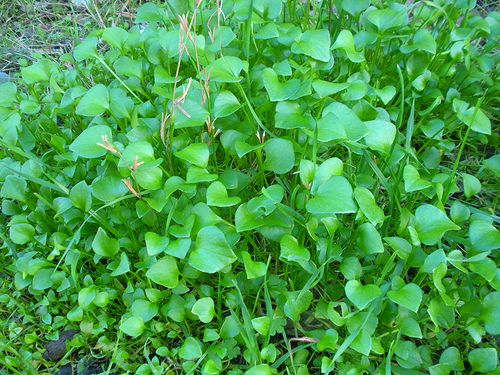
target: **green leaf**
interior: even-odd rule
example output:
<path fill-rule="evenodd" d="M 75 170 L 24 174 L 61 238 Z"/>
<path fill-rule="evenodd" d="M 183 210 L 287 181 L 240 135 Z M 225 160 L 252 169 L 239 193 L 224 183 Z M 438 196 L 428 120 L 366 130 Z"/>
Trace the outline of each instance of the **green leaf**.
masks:
<path fill-rule="evenodd" d="M 410 243 L 405 239 L 400 237 L 385 237 L 384 240 L 396 251 L 398 256 L 402 259 L 407 259 L 410 255 L 412 251 L 412 247 Z"/>
<path fill-rule="evenodd" d="M 175 288 L 179 283 L 179 275 L 180 275 L 175 258 L 169 255 L 167 255 L 152 265 L 150 269 L 146 273 L 146 275 L 149 279 L 158 284 L 164 286 L 168 288 Z"/>
<path fill-rule="evenodd" d="M 9 232 L 9 236 L 13 243 L 16 244 L 23 245 L 31 241 L 33 241 L 35 233 L 35 228 L 31 224 L 27 223 L 19 222 L 20 223 L 10 224 Z"/>
<path fill-rule="evenodd" d="M 10 81 L 2 84 L 0 84 L 0 107 L 11 107 L 16 101 L 17 103 L 17 87 L 15 83 Z"/>
<path fill-rule="evenodd" d="M 256 33 L 251 36 L 255 39 L 259 39 L 264 40 L 275 38 L 279 36 L 278 27 L 277 29 L 276 23 L 272 22 L 267 22 L 262 28 L 261 26 L 260 30 Z"/>
<path fill-rule="evenodd" d="M 321 99 L 339 92 L 349 87 L 350 83 L 336 83 L 317 79 L 312 82 L 312 87 L 317 93 Z"/>
<path fill-rule="evenodd" d="M 469 229 L 469 238 L 471 242 L 473 249 L 482 252 L 487 252 L 496 249 L 500 248 L 500 233 L 493 225 L 483 220 L 479 219 L 471 222 Z"/>
<path fill-rule="evenodd" d="M 362 285 L 359 280 L 349 280 L 345 286 L 345 292 L 348 299 L 360 310 L 361 310 L 368 306 L 368 304 L 378 298 L 382 293 L 379 287 L 373 284 L 366 285 Z"/>
<path fill-rule="evenodd" d="M 116 48 L 122 51 L 124 47 L 129 35 L 127 31 L 120 27 L 106 27 L 101 35 L 101 39 L 106 42 L 111 46 Z"/>
<path fill-rule="evenodd" d="M 343 163 L 338 157 L 334 157 L 326 160 L 318 167 L 314 173 L 314 177 L 312 182 L 311 191 L 312 194 L 316 194 L 319 188 L 327 181 L 333 176 L 341 176 L 343 171 Z"/>
<path fill-rule="evenodd" d="M 118 252 L 120 248 L 119 240 L 112 238 L 108 237 L 105 231 L 99 226 L 97 233 L 92 242 L 92 248 L 96 254 L 102 257 L 114 257 Z"/>
<path fill-rule="evenodd" d="M 301 85 L 301 81 L 298 79 L 292 79 L 287 81 L 283 83 L 279 82 L 277 75 L 273 69 L 269 68 L 265 68 L 262 72 L 262 78 L 266 89 L 269 95 L 270 101 L 282 101 L 290 99 L 293 95 L 297 93 Z"/>
<path fill-rule="evenodd" d="M 491 135 L 491 124 L 490 120 L 483 111 L 481 108 L 472 107 L 463 112 L 457 111 L 457 117 L 468 126 L 470 126 L 472 130 L 482 134 Z"/>
<path fill-rule="evenodd" d="M 351 31 L 347 30 L 342 30 L 337 37 L 336 41 L 331 48 L 333 50 L 339 49 L 345 52 L 349 60 L 355 63 L 359 63 L 364 61 L 365 59 L 362 53 L 356 51 L 354 44 L 354 40 Z"/>
<path fill-rule="evenodd" d="M 458 230 L 461 228 L 455 224 L 447 217 L 445 213 L 435 206 L 428 204 L 426 204 L 418 207 L 415 213 L 415 228 L 421 241 L 427 245 L 433 245 L 440 241 L 445 232 L 452 230 Z"/>
<path fill-rule="evenodd" d="M 314 214 L 352 213 L 356 212 L 356 206 L 353 200 L 353 190 L 348 180 L 341 176 L 333 176 L 320 186 L 313 198 L 308 201 L 306 205 L 307 211 Z"/>
<path fill-rule="evenodd" d="M 123 196 L 129 192 L 128 188 L 124 184 L 121 177 L 116 175 L 109 175 L 98 180 L 92 183 L 91 190 L 94 197 L 100 200 L 105 202 L 109 202 Z"/>
<path fill-rule="evenodd" d="M 236 97 L 232 92 L 228 91 L 220 91 L 215 99 L 214 103 L 213 112 L 212 111 L 213 116 L 219 118 L 226 117 L 232 114 L 237 111 L 240 107 L 240 103 Z"/>
<path fill-rule="evenodd" d="M 337 117 L 334 113 L 325 113 L 317 122 L 317 137 L 320 142 L 328 142 L 332 141 L 339 142 L 349 140 L 342 120 Z"/>
<path fill-rule="evenodd" d="M 455 371 L 463 371 L 464 369 L 464 365 L 462 360 L 460 351 L 458 348 L 454 347 L 447 347 L 449 348 L 445 349 L 441 355 L 439 362 L 445 364 L 449 364 L 451 369 Z"/>
<path fill-rule="evenodd" d="M 401 333 L 407 336 L 415 338 L 419 338 L 421 339 L 423 337 L 422 332 L 420 326 L 416 320 L 410 317 L 406 317 L 400 324 L 401 329 Z"/>
<path fill-rule="evenodd" d="M 356 101 L 362 98 L 366 95 L 368 91 L 368 87 L 366 83 L 364 81 L 360 80 L 355 80 L 349 84 L 349 86 L 346 91 L 342 94 L 342 100 L 345 101 Z"/>
<path fill-rule="evenodd" d="M 241 200 L 238 196 L 232 197 L 228 196 L 226 188 L 223 183 L 218 181 L 213 181 L 209 186 L 206 193 L 207 201 L 207 205 L 212 206 L 222 207 L 226 207 L 233 206 L 241 202 Z"/>
<path fill-rule="evenodd" d="M 358 17 L 360 13 L 367 9 L 370 5 L 371 1 L 369 0 L 358 0 L 354 1 L 350 0 L 341 0 L 341 5 L 342 9 L 351 15 L 355 17 Z"/>
<path fill-rule="evenodd" d="M 483 300 L 481 314 L 480 316 L 485 325 L 485 328 L 488 333 L 492 335 L 500 335 L 500 292 L 490 292 Z"/>
<path fill-rule="evenodd" d="M 198 232 L 195 245 L 195 249 L 191 254 L 189 258 L 190 265 L 202 272 L 210 273 L 214 273 L 219 271 L 231 264 L 236 260 L 236 257 L 228 243 L 222 231 L 217 226 L 210 226 L 204 227 Z"/>
<path fill-rule="evenodd" d="M 33 288 L 37 290 L 44 290 L 50 288 L 54 283 L 54 282 L 51 278 L 52 274 L 54 273 L 54 269 L 52 268 L 43 268 L 39 270 L 38 270 L 36 274 L 34 275 L 32 283 Z"/>
<path fill-rule="evenodd" d="M 468 359 L 470 364 L 472 368 L 472 374 L 477 372 L 482 373 L 487 373 L 491 372 L 495 370 L 498 364 L 498 358 L 499 354 L 496 348 L 478 348 L 471 350 L 468 354 Z"/>
<path fill-rule="evenodd" d="M 303 128 L 312 130 L 314 128 L 315 122 L 313 117 L 309 115 L 302 115 L 301 112 L 300 106 L 297 102 L 287 101 L 277 102 L 276 108 L 275 123 L 276 128 L 287 129 Z"/>
<path fill-rule="evenodd" d="M 200 358 L 203 354 L 203 346 L 200 341 L 193 337 L 188 337 L 180 348 L 178 353 L 181 358 L 185 360 L 194 360 Z"/>
<path fill-rule="evenodd" d="M 240 205 L 237 210 L 235 214 L 235 219 L 236 231 L 240 232 L 254 229 L 264 225 L 265 223 L 261 212 L 249 211 L 247 203 L 243 203 L 245 204 Z"/>
<path fill-rule="evenodd" d="M 95 298 L 97 294 L 97 288 L 96 286 L 93 286 L 89 287 L 85 287 L 80 289 L 78 293 L 78 304 L 80 308 L 84 310 L 88 310 Z"/>
<path fill-rule="evenodd" d="M 397 304 L 407 308 L 412 311 L 418 312 L 419 307 L 422 300 L 422 292 L 419 286 L 413 283 L 410 283 L 396 290 L 391 290 L 387 292 L 387 297 Z"/>
<path fill-rule="evenodd" d="M 210 72 L 210 82 L 221 82 L 232 83 L 241 81 L 243 79 L 239 75 L 243 67 L 243 63 L 242 60 L 234 56 L 225 56 L 214 61 L 205 67 L 205 72 Z"/>
<path fill-rule="evenodd" d="M 247 251 L 242 251 L 241 254 L 248 279 L 253 279 L 261 277 L 265 275 L 267 271 L 267 265 L 262 262 L 257 262 L 253 261 L 250 255 Z"/>
<path fill-rule="evenodd" d="M 295 161 L 295 157 L 292 142 L 288 140 L 280 138 L 272 138 L 264 145 L 263 149 L 266 153 L 266 157 L 262 167 L 266 170 L 270 170 L 278 174 L 283 174 L 289 172 L 293 167 Z"/>
<path fill-rule="evenodd" d="M 122 56 L 114 62 L 113 66 L 117 74 L 127 76 L 138 77 L 141 81 L 143 78 L 143 65 L 141 61 L 135 60 L 127 56 Z"/>
<path fill-rule="evenodd" d="M 135 177 L 137 182 L 141 188 L 151 190 L 156 190 L 161 188 L 163 184 L 163 170 L 159 167 L 148 167 L 140 166 L 135 172 Z"/>
<path fill-rule="evenodd" d="M 5 199 L 10 199 L 15 200 L 21 202 L 26 202 L 26 196 L 27 184 L 25 180 L 15 175 L 8 175 L 5 179 L 3 183 L 2 187 L 0 191 L 1 196 Z"/>
<path fill-rule="evenodd" d="M 130 271 L 130 262 L 126 253 L 124 252 L 123 251 L 120 255 L 120 261 L 118 265 L 110 274 L 111 276 L 115 277 L 126 273 Z"/>
<path fill-rule="evenodd" d="M 75 47 L 73 51 L 73 55 L 76 61 L 81 61 L 87 59 L 94 58 L 98 58 L 99 56 L 97 49 L 98 37 L 93 36 L 86 39 L 80 43 Z"/>
<path fill-rule="evenodd" d="M 437 327 L 448 329 L 452 328 L 455 324 L 455 311 L 453 306 L 449 306 L 439 297 L 434 297 L 430 302 L 428 306 L 428 312 L 431 319 L 436 326 Z"/>
<path fill-rule="evenodd" d="M 281 238 L 280 245 L 280 259 L 287 260 L 292 262 L 296 262 L 305 260 L 306 261 L 310 259 L 310 252 L 304 247 L 299 244 L 297 239 L 291 235 L 286 234 Z"/>
<path fill-rule="evenodd" d="M 260 334 L 264 336 L 266 336 L 268 332 L 271 321 L 269 317 L 267 316 L 264 316 L 252 319 L 252 327 Z"/>
<path fill-rule="evenodd" d="M 144 322 L 141 317 L 136 316 L 133 316 L 126 318 L 120 326 L 120 330 L 126 334 L 135 338 L 141 335 L 146 327 L 145 328 Z"/>
<path fill-rule="evenodd" d="M 210 154 L 207 143 L 192 143 L 181 150 L 174 153 L 177 157 L 202 168 L 206 168 L 207 167 Z"/>
<path fill-rule="evenodd" d="M 272 375 L 274 374 L 271 368 L 268 364 L 260 364 L 254 366 L 245 372 L 245 375 Z"/>
<path fill-rule="evenodd" d="M 404 183 L 406 192 L 411 192 L 425 189 L 432 186 L 430 182 L 425 180 L 421 178 L 419 173 L 417 169 L 409 164 L 404 167 L 403 174 Z"/>
<path fill-rule="evenodd" d="M 465 196 L 468 198 L 479 193 L 482 189 L 482 186 L 480 181 L 474 176 L 466 173 L 462 173 L 461 176 L 463 180 L 464 192 Z"/>
<path fill-rule="evenodd" d="M 137 299 L 132 304 L 130 310 L 133 316 L 140 317 L 144 323 L 149 321 L 155 317 L 158 313 L 159 309 L 158 305 L 147 300 L 143 299 Z"/>
<path fill-rule="evenodd" d="M 357 336 L 354 339 L 350 344 L 349 347 L 366 356 L 368 356 L 371 350 L 372 342 L 371 333 L 364 329 L 361 329 Z"/>
<path fill-rule="evenodd" d="M 373 224 L 369 223 L 364 223 L 358 227 L 358 238 L 356 244 L 359 249 L 367 254 L 384 253 L 384 248 L 381 237 L 379 233 Z"/>
<path fill-rule="evenodd" d="M 393 86 L 388 85 L 381 89 L 375 88 L 373 88 L 378 97 L 382 100 L 385 106 L 386 105 L 393 99 L 396 93 L 396 88 Z"/>
<path fill-rule="evenodd" d="M 98 84 L 88 90 L 86 94 L 82 97 L 76 108 L 76 114 L 83 116 L 98 116 L 103 114 L 109 107 L 109 92 L 107 87 L 102 84 Z"/>
<path fill-rule="evenodd" d="M 215 310 L 214 303 L 213 299 L 209 297 L 205 297 L 196 301 L 191 310 L 193 314 L 197 315 L 202 323 L 207 323 L 211 322 L 215 314 Z"/>
<path fill-rule="evenodd" d="M 180 259 L 184 259 L 190 247 L 192 242 L 190 238 L 180 238 L 174 241 L 170 241 L 165 251 L 166 253 L 171 255 Z"/>
<path fill-rule="evenodd" d="M 307 311 L 311 303 L 313 298 L 313 294 L 308 290 L 304 291 L 300 291 L 286 292 L 285 294 L 287 299 L 284 306 L 284 312 L 288 318 L 295 322 L 299 321 L 300 316 L 303 312 Z"/>
<path fill-rule="evenodd" d="M 301 36 L 300 40 L 292 44 L 291 48 L 291 52 L 297 54 L 303 54 L 308 56 L 316 60 L 327 62 L 329 61 L 331 57 L 329 51 L 331 43 L 330 38 L 330 34 L 328 30 L 324 29 L 319 29 L 315 30 L 306 30 Z"/>
<path fill-rule="evenodd" d="M 379 10 L 374 10 L 368 13 L 366 17 L 367 21 L 372 24 L 381 35 L 390 30 L 402 27 L 404 24 L 403 12 L 390 9 L 383 9 Z M 370 25 L 368 23 L 367 27 Z"/>
<path fill-rule="evenodd" d="M 168 237 L 162 236 L 156 233 L 152 232 L 147 232 L 145 235 L 145 239 L 147 251 L 150 256 L 154 256 L 159 254 L 165 251 L 170 241 Z"/>
<path fill-rule="evenodd" d="M 346 106 L 346 105 L 339 102 L 333 102 L 324 109 L 322 115 L 325 116 L 330 113 L 336 116 L 330 119 L 330 125 L 338 129 L 339 125 L 343 127 L 343 131 L 346 135 L 348 140 L 353 141 L 357 141 L 364 137 L 369 132 L 365 125 L 353 111 L 353 110 Z M 340 131 L 336 129 L 335 133 L 339 133 Z"/>
<path fill-rule="evenodd" d="M 338 339 L 339 338 L 338 333 L 335 329 L 331 328 L 327 330 L 326 331 L 321 339 L 317 344 L 318 350 L 320 351 L 324 351 L 335 352 L 336 350 L 336 346 Z"/>
<path fill-rule="evenodd" d="M 360 209 L 367 219 L 375 226 L 385 220 L 385 216 L 384 212 L 377 204 L 373 195 L 369 189 L 357 185 L 354 189 L 354 197 Z"/>
<path fill-rule="evenodd" d="M 28 84 L 32 84 L 37 82 L 44 81 L 48 82 L 50 80 L 53 73 L 57 72 L 58 68 L 58 65 L 52 61 L 47 59 L 42 59 L 27 67 L 21 69 L 21 74 L 24 81 Z"/>
<path fill-rule="evenodd" d="M 396 133 L 396 129 L 395 125 L 390 122 L 382 120 L 375 120 L 371 121 L 367 121 L 364 123 L 369 132 L 364 138 L 366 145 L 373 150 L 383 152 L 387 151 L 391 146 L 395 139 Z"/>
<path fill-rule="evenodd" d="M 81 181 L 73 187 L 70 192 L 69 197 L 71 204 L 75 207 L 83 211 L 83 212 L 87 212 L 90 210 L 92 203 L 92 198 L 91 187 L 87 185 L 85 181 Z"/>
<path fill-rule="evenodd" d="M 174 119 L 174 125 L 175 129 L 187 128 L 191 127 L 195 127 L 204 125 L 209 116 L 208 110 L 201 105 L 198 101 L 193 100 L 187 97 L 183 102 L 176 106 L 175 106 L 173 115 Z"/>
<path fill-rule="evenodd" d="M 339 267 L 340 272 L 342 273 L 347 280 L 352 280 L 359 279 L 363 273 L 362 266 L 357 257 L 345 257 L 342 261 Z"/>
<path fill-rule="evenodd" d="M 500 177 L 500 153 L 499 155 L 495 155 L 490 158 L 485 160 L 483 164 L 484 164 L 485 167 L 489 169 L 498 176 Z"/>
<path fill-rule="evenodd" d="M 156 4 L 151 2 L 147 2 L 140 6 L 138 10 L 137 9 L 137 14 L 134 22 L 136 23 L 151 22 L 155 22 L 160 21 L 164 18 L 162 16 L 162 12 Z"/>
<path fill-rule="evenodd" d="M 400 47 L 401 53 L 408 54 L 413 52 L 416 50 L 420 50 L 428 52 L 432 54 L 436 54 L 437 45 L 435 40 L 429 30 L 423 28 L 419 28 L 415 33 L 409 43 Z"/>

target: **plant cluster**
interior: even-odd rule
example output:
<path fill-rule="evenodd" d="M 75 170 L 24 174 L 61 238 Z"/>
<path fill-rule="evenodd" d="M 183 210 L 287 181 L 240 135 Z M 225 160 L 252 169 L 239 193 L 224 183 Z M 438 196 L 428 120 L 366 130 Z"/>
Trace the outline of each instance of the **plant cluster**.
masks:
<path fill-rule="evenodd" d="M 405 374 L 499 374 L 500 296 L 500 240 L 498 206 L 500 183 L 500 155 L 498 151 L 500 12 L 483 17 L 473 13 L 475 0 L 402 1 L 172 0 L 160 5 L 145 3 L 138 10 L 133 28 L 114 27 L 95 30 L 72 51 L 55 61 L 43 58 L 21 70 L 19 82 L 0 85 L 1 282 L 0 287 L 0 371 L 16 374 L 41 374 L 84 359 L 102 359 L 104 374 Z M 63 336 L 69 350 L 59 356 L 44 355 L 46 344 Z"/>

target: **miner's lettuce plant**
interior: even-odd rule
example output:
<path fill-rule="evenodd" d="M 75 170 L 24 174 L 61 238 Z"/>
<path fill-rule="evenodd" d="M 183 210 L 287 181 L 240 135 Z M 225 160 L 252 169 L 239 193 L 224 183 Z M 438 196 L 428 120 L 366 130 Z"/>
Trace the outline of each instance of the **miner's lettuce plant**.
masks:
<path fill-rule="evenodd" d="M 0 85 L 0 174 L 2 259 L 0 367 L 12 373 L 48 373 L 64 364 L 100 357 L 104 373 L 169 374 L 362 374 L 499 374 L 498 339 L 500 332 L 500 240 L 498 208 L 500 161 L 498 150 L 500 13 L 474 14 L 475 1 L 438 0 L 407 4 L 396 1 L 307 1 L 234 0 L 230 1 L 170 1 L 163 4 L 146 3 L 137 10 L 136 27 L 98 29 L 57 61 L 42 58 L 20 71 L 21 80 Z M 78 331 L 67 343 L 67 353 L 54 360 L 46 359 L 44 344 L 70 328 Z"/>

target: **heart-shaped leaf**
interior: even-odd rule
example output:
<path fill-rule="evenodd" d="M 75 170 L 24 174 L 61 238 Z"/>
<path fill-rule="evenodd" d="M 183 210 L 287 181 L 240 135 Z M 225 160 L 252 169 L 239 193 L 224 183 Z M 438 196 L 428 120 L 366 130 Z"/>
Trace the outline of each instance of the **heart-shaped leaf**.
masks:
<path fill-rule="evenodd" d="M 481 318 L 484 322 L 486 331 L 490 334 L 495 335 L 500 335 L 500 292 L 491 292 L 484 298 L 482 306 L 481 314 Z"/>
<path fill-rule="evenodd" d="M 385 220 L 385 216 L 384 212 L 377 204 L 373 195 L 370 190 L 364 187 L 360 186 L 356 186 L 354 189 L 354 197 L 360 208 L 360 209 L 365 216 L 374 226 L 381 223 Z"/>
<path fill-rule="evenodd" d="M 415 312 L 417 312 L 419 308 L 420 304 L 422 300 L 422 292 L 419 286 L 413 283 L 410 283 L 401 288 L 397 290 L 391 290 L 387 292 L 387 296 L 394 302 Z"/>
<path fill-rule="evenodd" d="M 345 288 L 346 295 L 349 300 L 360 310 L 364 309 L 371 302 L 378 298 L 382 293 L 379 287 L 373 284 L 366 285 L 362 285 L 359 280 L 351 280 L 346 283 Z"/>
<path fill-rule="evenodd" d="M 273 171 L 277 174 L 283 174 L 289 172 L 293 167 L 295 160 L 294 150 L 292 142 L 286 139 L 280 138 L 272 138 L 264 145 L 263 149 L 266 153 L 266 157 L 263 166 L 264 169 Z"/>
<path fill-rule="evenodd" d="M 240 108 L 240 104 L 237 98 L 232 92 L 228 91 L 221 91 L 217 96 L 214 102 L 213 112 L 213 116 L 219 118 L 225 117 L 230 115 L 235 112 Z"/>
<path fill-rule="evenodd" d="M 207 205 L 212 206 L 223 207 L 227 207 L 235 205 L 241 202 L 241 199 L 238 197 L 229 197 L 226 188 L 222 182 L 214 181 L 207 189 L 206 195 L 207 197 Z"/>
<path fill-rule="evenodd" d="M 403 176 L 405 187 L 406 192 L 411 192 L 420 190 L 433 186 L 430 182 L 425 180 L 421 178 L 419 173 L 417 169 L 409 164 L 404 167 Z"/>
<path fill-rule="evenodd" d="M 253 261 L 249 253 L 245 251 L 242 251 L 241 254 L 242 256 L 245 269 L 248 279 L 252 279 L 264 276 L 267 271 L 267 266 L 265 263 L 261 262 L 257 262 Z"/>
<path fill-rule="evenodd" d="M 365 125 L 369 132 L 364 139 L 367 146 L 376 151 L 385 152 L 390 148 L 394 141 L 396 134 L 396 129 L 395 125 L 390 122 L 382 120 L 374 120 L 372 121 L 366 121 Z"/>
<path fill-rule="evenodd" d="M 487 222 L 481 219 L 472 221 L 469 228 L 469 238 L 472 244 L 473 248 L 477 251 L 483 252 L 487 252 L 491 250 L 500 248 L 500 233 L 494 226 Z"/>
<path fill-rule="evenodd" d="M 179 281 L 179 275 L 180 275 L 175 258 L 169 255 L 167 255 L 155 263 L 153 265 L 146 273 L 146 275 L 149 279 L 158 284 L 164 286 L 168 288 L 174 288 L 178 285 Z"/>
<path fill-rule="evenodd" d="M 92 243 L 92 248 L 96 254 L 102 257 L 113 257 L 119 252 L 120 246 L 118 240 L 113 238 L 108 237 L 105 231 L 100 227 L 99 227 Z"/>
<path fill-rule="evenodd" d="M 215 314 L 215 308 L 213 299 L 209 297 L 205 297 L 196 301 L 191 310 L 193 314 L 197 315 L 204 324 L 211 322 Z"/>
<path fill-rule="evenodd" d="M 161 253 L 161 252 L 165 251 L 170 241 L 168 237 L 162 236 L 156 233 L 152 232 L 147 232 L 145 235 L 145 239 L 147 251 L 150 256 L 154 256 Z"/>
<path fill-rule="evenodd" d="M 237 259 L 233 251 L 227 242 L 223 232 L 217 227 L 212 225 L 203 228 L 198 232 L 195 245 L 195 249 L 191 254 L 189 258 L 190 265 L 203 272 L 210 273 L 214 273 L 233 263 Z"/>
<path fill-rule="evenodd" d="M 359 249 L 367 254 L 384 253 L 384 248 L 381 236 L 373 224 L 366 222 L 361 225 L 358 229 L 358 238 L 356 244 Z"/>
<path fill-rule="evenodd" d="M 445 213 L 435 206 L 428 204 L 426 204 L 418 207 L 415 213 L 415 230 L 416 228 L 420 241 L 427 245 L 433 245 L 440 241 L 445 232 L 449 230 L 458 230 L 461 228 L 455 224 L 447 217 Z"/>
<path fill-rule="evenodd" d="M 335 42 L 331 48 L 333 50 L 339 49 L 344 51 L 350 61 L 357 63 L 364 61 L 365 59 L 362 53 L 356 51 L 354 44 L 354 40 L 351 31 L 347 30 L 342 30 L 339 34 Z"/>
<path fill-rule="evenodd" d="M 343 176 L 333 176 L 320 186 L 313 198 L 312 198 L 307 202 L 306 207 L 309 212 L 315 214 L 352 213 L 356 211 L 356 206 L 353 200 L 353 190 L 349 182 Z"/>
<path fill-rule="evenodd" d="M 199 167 L 203 168 L 207 167 L 210 154 L 207 143 L 192 143 L 181 150 L 174 153 L 175 156 Z"/>
<path fill-rule="evenodd" d="M 283 101 L 291 98 L 299 89 L 301 85 L 301 81 L 298 79 L 292 79 L 283 83 L 279 82 L 278 77 L 274 70 L 270 68 L 265 68 L 262 72 L 262 78 L 266 89 L 269 95 L 270 101 Z"/>
<path fill-rule="evenodd" d="M 292 53 L 299 54 L 303 54 L 308 56 L 316 60 L 327 62 L 329 61 L 331 57 L 329 51 L 331 43 L 330 40 L 330 34 L 328 30 L 324 29 L 319 29 L 315 30 L 306 30 L 301 36 L 300 40 L 291 45 L 291 49 Z"/>
<path fill-rule="evenodd" d="M 88 91 L 82 98 L 78 104 L 76 108 L 76 114 L 84 116 L 98 116 L 104 113 L 109 107 L 109 92 L 107 87 L 102 84 L 98 84 L 90 89 Z"/>
<path fill-rule="evenodd" d="M 135 316 L 131 316 L 123 321 L 123 322 L 120 326 L 120 330 L 126 334 L 133 337 L 137 337 L 141 335 L 145 328 L 144 322 L 141 317 Z"/>

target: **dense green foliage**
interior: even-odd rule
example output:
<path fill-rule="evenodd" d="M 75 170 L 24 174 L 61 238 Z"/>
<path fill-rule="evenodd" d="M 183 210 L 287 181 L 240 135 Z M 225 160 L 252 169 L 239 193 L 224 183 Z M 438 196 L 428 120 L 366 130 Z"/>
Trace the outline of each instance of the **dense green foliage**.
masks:
<path fill-rule="evenodd" d="M 102 358 L 104 373 L 165 374 L 445 374 L 500 374 L 498 345 L 500 332 L 500 240 L 498 206 L 500 183 L 499 124 L 499 53 L 500 13 L 490 13 L 485 19 L 472 11 L 475 1 L 435 0 L 406 5 L 404 1 L 343 0 L 311 2 L 262 0 L 191 1 L 171 0 L 160 6 L 148 2 L 139 8 L 134 28 L 109 27 L 95 31 L 57 62 L 43 58 L 21 70 L 21 80 L 0 85 L 0 157 L 1 235 L 0 334 L 0 373 L 44 374 L 66 363 Z M 53 359 L 43 355 L 45 343 L 73 328 L 66 355 Z"/>

